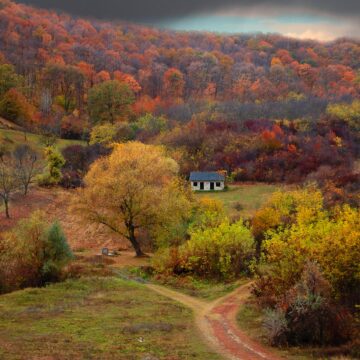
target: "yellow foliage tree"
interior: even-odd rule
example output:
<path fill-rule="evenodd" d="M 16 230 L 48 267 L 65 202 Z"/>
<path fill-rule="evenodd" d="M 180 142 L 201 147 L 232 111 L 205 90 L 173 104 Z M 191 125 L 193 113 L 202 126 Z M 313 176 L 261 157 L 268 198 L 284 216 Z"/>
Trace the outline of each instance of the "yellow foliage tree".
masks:
<path fill-rule="evenodd" d="M 351 104 L 347 104 L 341 103 L 328 105 L 327 109 L 327 113 L 331 116 L 335 118 L 339 119 L 345 122 L 356 131 L 360 131 L 360 100 L 354 100 Z"/>
<path fill-rule="evenodd" d="M 297 207 L 288 215 L 292 216 L 293 221 L 287 224 L 283 223 L 276 228 L 268 231 L 263 246 L 263 252 L 260 267 L 260 272 L 264 271 L 271 282 L 275 297 L 283 296 L 299 279 L 306 263 L 310 260 L 318 264 L 324 276 L 332 286 L 336 297 L 342 298 L 344 302 L 354 303 L 359 300 L 358 289 L 360 285 L 360 214 L 359 209 L 351 208 L 347 205 L 337 208 L 330 212 L 322 208 L 322 199 L 317 191 L 311 192 L 304 190 L 301 196 L 301 190 L 295 193 L 299 195 Z"/>
<path fill-rule="evenodd" d="M 178 177 L 178 164 L 172 159 L 167 157 L 162 147 L 147 145 L 137 142 L 131 142 L 124 144 L 115 144 L 112 154 L 108 157 L 100 159 L 93 164 L 85 178 L 86 188 L 79 190 L 73 205 L 73 210 L 81 215 L 86 221 L 105 225 L 106 227 L 129 240 L 138 256 L 144 255 L 137 235 L 140 230 L 147 232 L 154 237 L 159 232 L 184 219 L 191 212 L 191 199 L 190 192 L 186 191 Z"/>
<path fill-rule="evenodd" d="M 321 191 L 313 186 L 284 192 L 285 191 L 279 191 L 273 194 L 265 206 L 258 210 L 255 214 L 252 220 L 252 231 L 257 241 L 257 253 L 260 253 L 262 241 L 269 230 L 272 230 L 298 222 L 306 225 L 319 218 L 322 213 L 323 216 L 323 197 Z"/>

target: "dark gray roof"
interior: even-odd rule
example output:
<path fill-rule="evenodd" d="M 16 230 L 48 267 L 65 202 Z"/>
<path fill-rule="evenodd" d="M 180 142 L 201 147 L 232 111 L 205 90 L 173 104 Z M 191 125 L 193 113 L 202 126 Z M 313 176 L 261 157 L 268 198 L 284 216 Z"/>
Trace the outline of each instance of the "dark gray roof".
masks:
<path fill-rule="evenodd" d="M 190 181 L 225 181 L 225 176 L 220 174 L 216 172 L 191 172 L 190 177 Z"/>

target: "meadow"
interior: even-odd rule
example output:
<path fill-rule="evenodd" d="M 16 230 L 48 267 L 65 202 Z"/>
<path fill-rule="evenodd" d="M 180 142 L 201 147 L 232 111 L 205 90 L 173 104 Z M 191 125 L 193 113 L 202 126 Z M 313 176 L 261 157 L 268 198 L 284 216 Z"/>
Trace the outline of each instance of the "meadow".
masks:
<path fill-rule="evenodd" d="M 204 193 L 197 192 L 196 195 L 198 198 L 209 197 L 223 202 L 225 210 L 227 211 L 229 217 L 234 218 L 242 217 L 247 218 L 251 217 L 266 201 L 271 195 L 273 193 L 281 188 L 279 185 L 255 183 L 256 184 L 244 184 L 230 185 L 227 190 L 220 192 L 202 192 Z"/>
<path fill-rule="evenodd" d="M 193 323 L 192 311 L 175 302 L 150 291 L 143 285 L 109 277 L 73 280 L 39 289 L 28 289 L 0 297 L 0 359 L 8 360 L 49 358 L 64 359 L 122 359 L 127 360 L 159 358 L 171 360 L 178 359 L 220 359 L 217 355 L 210 353 L 200 339 Z"/>
<path fill-rule="evenodd" d="M 23 132 L 18 130 L 4 129 L 0 128 L 0 143 L 12 149 L 18 145 L 22 145 L 27 144 L 40 153 L 41 153 L 44 147 L 41 140 L 41 136 L 37 134 L 27 132 Z M 55 147 L 59 150 L 63 149 L 70 145 L 85 144 L 85 142 L 78 140 L 72 140 L 62 139 L 58 138 L 55 143 Z"/>

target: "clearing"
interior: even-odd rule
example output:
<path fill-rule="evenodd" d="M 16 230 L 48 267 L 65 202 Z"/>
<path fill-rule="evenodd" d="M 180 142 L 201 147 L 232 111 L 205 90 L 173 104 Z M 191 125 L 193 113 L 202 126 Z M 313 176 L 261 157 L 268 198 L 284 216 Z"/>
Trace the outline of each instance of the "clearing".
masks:
<path fill-rule="evenodd" d="M 39 289 L 28 289 L 0 297 L 0 359 L 8 360 L 31 359 L 61 360 L 70 359 L 96 359 L 137 360 L 157 358 L 164 360 L 196 359 L 201 360 L 219 360 L 219 356 L 207 349 L 196 329 L 191 310 L 166 297 L 158 294 L 141 285 L 111 277 L 112 278 L 92 278 L 77 280 L 71 280 Z"/>
<path fill-rule="evenodd" d="M 11 148 L 15 147 L 17 145 L 23 144 L 27 144 L 40 153 L 43 150 L 44 146 L 41 142 L 41 136 L 37 134 L 30 133 L 26 133 L 22 131 L 16 130 L 6 129 L 0 128 L 0 144 L 5 145 Z M 61 150 L 69 145 L 73 145 L 80 144 L 84 145 L 86 142 L 78 140 L 73 140 L 57 139 L 55 146 L 58 150 Z"/>
<path fill-rule="evenodd" d="M 219 192 L 197 192 L 196 196 L 200 198 L 203 197 L 208 197 L 220 200 L 224 203 L 225 208 L 228 212 L 229 216 L 233 218 L 240 218 L 238 217 L 248 218 L 252 216 L 275 191 L 276 191 L 282 188 L 278 185 L 254 183 L 256 184 L 244 184 L 230 185 L 227 191 Z"/>

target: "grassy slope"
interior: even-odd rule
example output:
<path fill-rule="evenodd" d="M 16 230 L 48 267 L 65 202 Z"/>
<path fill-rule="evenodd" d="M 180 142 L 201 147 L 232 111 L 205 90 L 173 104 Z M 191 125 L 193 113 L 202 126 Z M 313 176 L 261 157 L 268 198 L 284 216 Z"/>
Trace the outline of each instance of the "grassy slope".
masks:
<path fill-rule="evenodd" d="M 152 292 L 143 286 L 113 278 L 89 278 L 91 279 L 74 280 L 40 289 L 29 289 L 0 297 L 0 359 L 12 360 L 17 359 L 38 359 L 53 356 L 57 359 L 116 359 L 123 360 L 142 359 L 148 354 L 165 360 L 196 359 L 219 359 L 216 354 L 209 353 L 199 338 L 193 324 L 191 311 L 176 303 Z"/>
<path fill-rule="evenodd" d="M 0 144 L 8 145 L 10 148 L 15 146 L 19 144 L 27 144 L 36 150 L 40 152 L 42 151 L 43 147 L 40 140 L 41 138 L 38 134 L 26 133 L 26 139 L 24 133 L 20 131 L 5 129 L 0 129 Z M 69 145 L 80 144 L 85 144 L 81 141 L 68 140 L 60 139 L 56 142 L 55 146 L 60 150 Z"/>
<path fill-rule="evenodd" d="M 196 196 L 201 197 L 209 197 L 220 200 L 224 203 L 225 208 L 228 212 L 230 217 L 239 217 L 239 216 L 247 218 L 253 215 L 256 210 L 260 208 L 262 204 L 266 201 L 273 192 L 279 189 L 280 186 L 264 184 L 245 184 L 243 185 L 231 185 L 227 191 L 221 192 L 196 193 Z"/>

